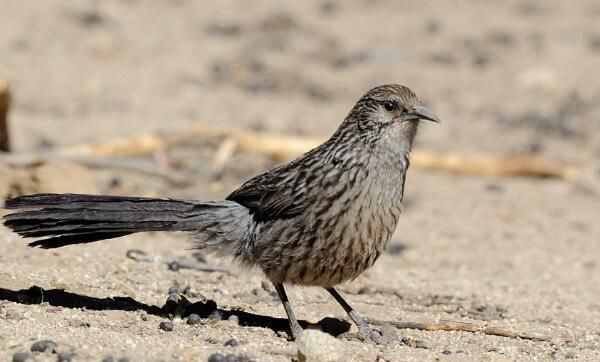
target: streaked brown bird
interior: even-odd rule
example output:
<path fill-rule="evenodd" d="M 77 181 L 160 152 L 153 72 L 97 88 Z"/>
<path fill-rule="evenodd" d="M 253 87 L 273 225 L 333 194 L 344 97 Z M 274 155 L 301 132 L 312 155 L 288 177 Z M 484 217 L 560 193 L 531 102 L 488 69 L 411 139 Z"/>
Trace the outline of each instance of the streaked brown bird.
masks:
<path fill-rule="evenodd" d="M 355 323 L 364 338 L 377 341 L 381 336 L 333 289 L 335 285 L 355 278 L 372 265 L 385 249 L 395 229 L 400 213 L 410 152 L 420 120 L 440 121 L 435 114 L 423 106 L 413 91 L 404 86 L 391 84 L 374 88 L 361 97 L 337 130 L 326 142 L 293 161 L 274 168 L 249 180 L 222 201 L 209 202 L 135 197 L 69 194 L 40 194 L 21 196 L 6 201 L 5 209 L 27 209 L 5 216 L 4 224 L 22 236 L 30 238 L 43 238 L 28 245 L 47 249 L 108 239 L 145 231 L 184 231 L 192 234 L 196 248 L 235 258 L 243 265 L 258 266 L 273 284 L 284 306 L 293 335 L 297 338 L 302 332 L 285 291 L 284 284 L 293 284 L 324 287 L 344 309 Z"/>

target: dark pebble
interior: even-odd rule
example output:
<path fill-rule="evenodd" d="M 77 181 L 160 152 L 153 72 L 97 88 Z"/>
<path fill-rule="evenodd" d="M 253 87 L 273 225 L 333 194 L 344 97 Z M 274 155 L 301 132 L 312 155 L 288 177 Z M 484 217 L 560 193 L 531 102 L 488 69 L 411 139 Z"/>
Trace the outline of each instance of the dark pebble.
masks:
<path fill-rule="evenodd" d="M 107 356 L 109 357 L 104 357 L 106 358 L 102 359 L 102 362 L 115 362 L 115 361 L 114 357 L 110 356 Z"/>
<path fill-rule="evenodd" d="M 173 285 L 175 286 L 170 287 L 168 291 L 168 293 L 169 295 L 174 294 L 178 294 L 182 293 L 183 289 L 178 285 Z"/>
<path fill-rule="evenodd" d="M 159 324 L 159 328 L 165 331 L 173 331 L 173 323 L 170 321 L 164 321 Z"/>
<path fill-rule="evenodd" d="M 225 357 L 223 354 L 219 353 L 215 353 L 208 357 L 208 362 L 226 362 Z"/>
<path fill-rule="evenodd" d="M 173 261 L 166 264 L 168 265 L 168 269 L 172 271 L 177 271 L 181 269 L 182 267 L 182 265 L 177 261 Z"/>
<path fill-rule="evenodd" d="M 239 343 L 236 339 L 232 338 L 233 339 L 230 339 L 224 343 L 224 346 L 235 347 L 236 347 L 240 344 Z"/>
<path fill-rule="evenodd" d="M 222 313 L 218 310 L 213 310 L 208 317 L 208 319 L 212 320 L 216 320 L 219 321 L 223 319 L 223 317 Z"/>
<path fill-rule="evenodd" d="M 22 362 L 26 361 L 32 357 L 31 353 L 27 352 L 17 352 L 13 354 L 12 362 Z"/>
<path fill-rule="evenodd" d="M 201 317 L 197 314 L 190 314 L 187 320 L 187 324 L 190 325 L 197 325 L 202 323 L 202 321 Z"/>
<path fill-rule="evenodd" d="M 442 354 L 446 355 L 450 355 L 451 353 L 452 352 L 448 350 L 444 350 L 443 352 L 442 350 Z"/>
<path fill-rule="evenodd" d="M 57 355 L 58 361 L 59 362 L 70 362 L 72 359 L 74 355 L 74 353 L 70 352 L 62 352 Z"/>
<path fill-rule="evenodd" d="M 56 343 L 50 340 L 41 340 L 43 341 L 38 341 L 32 344 L 31 348 L 29 349 L 33 352 L 42 352 L 42 353 L 48 350 L 52 351 L 53 353 L 56 347 Z"/>
<path fill-rule="evenodd" d="M 139 262 L 148 262 L 152 261 L 152 257 L 144 251 L 136 249 L 131 249 L 126 252 L 126 256 L 129 258 Z"/>
<path fill-rule="evenodd" d="M 162 312 L 163 311 L 168 314 L 173 315 L 175 314 L 181 298 L 178 294 L 170 294 L 162 308 Z"/>
<path fill-rule="evenodd" d="M 122 357 L 118 359 L 117 362 L 130 362 L 130 359 L 127 357 Z"/>

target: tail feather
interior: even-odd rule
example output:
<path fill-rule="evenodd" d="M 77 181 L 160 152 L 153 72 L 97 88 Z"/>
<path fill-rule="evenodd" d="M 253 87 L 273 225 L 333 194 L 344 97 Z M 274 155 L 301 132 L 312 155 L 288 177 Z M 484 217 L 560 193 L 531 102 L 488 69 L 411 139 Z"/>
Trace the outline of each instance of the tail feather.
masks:
<path fill-rule="evenodd" d="M 48 237 L 28 244 L 48 249 L 73 244 L 86 243 L 113 238 L 143 231 L 192 231 L 205 229 L 207 221 L 215 218 L 205 217 L 214 214 L 214 210 L 225 206 L 218 203 L 204 203 L 169 199 L 73 194 L 35 194 L 16 197 L 5 202 L 5 209 L 25 209 L 25 211 L 20 211 L 4 216 L 4 225 L 24 237 Z"/>

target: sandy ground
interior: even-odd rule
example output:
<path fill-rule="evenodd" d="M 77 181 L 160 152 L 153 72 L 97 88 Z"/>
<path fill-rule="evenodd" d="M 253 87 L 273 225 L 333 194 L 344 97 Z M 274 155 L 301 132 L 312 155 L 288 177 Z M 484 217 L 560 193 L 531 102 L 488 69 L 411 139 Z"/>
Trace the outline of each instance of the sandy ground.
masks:
<path fill-rule="evenodd" d="M 600 60 L 600 5 L 595 1 L 454 1 L 450 2 L 374 0 L 281 2 L 273 1 L 222 1 L 217 5 L 186 0 L 56 1 L 2 1 L 0 16 L 0 76 L 10 80 L 16 99 L 11 117 L 14 149 L 28 151 L 182 127 L 194 122 L 325 137 L 335 129 L 359 95 L 376 84 L 395 82 L 409 85 L 443 118 L 443 125 L 422 127 L 416 147 L 444 152 L 535 153 L 574 164 L 580 172 L 574 181 L 456 176 L 414 169 L 408 173 L 405 209 L 390 249 L 369 272 L 340 288 L 357 309 L 372 321 L 436 322 L 440 319 L 466 321 L 548 336 L 551 341 L 535 341 L 464 332 L 397 330 L 399 340 L 378 346 L 343 337 L 349 361 L 447 361 L 600 360 L 600 166 L 600 78 L 595 76 Z M 0 360 L 10 360 L 15 352 L 28 350 L 33 341 L 52 338 L 60 351 L 73 351 L 77 361 L 98 361 L 109 355 L 138 361 L 205 360 L 213 352 L 244 354 L 257 361 L 289 361 L 296 356 L 295 342 L 286 339 L 283 309 L 259 272 L 240 270 L 225 261 L 206 255 L 208 263 L 224 265 L 229 272 L 171 271 L 165 262 L 192 258 L 183 235 L 143 234 L 90 245 L 46 251 L 28 249 L 24 241 L 0 227 Z M 82 173 L 92 178 L 90 188 L 100 192 L 219 199 L 252 175 L 274 164 L 254 155 L 236 155 L 217 181 L 205 170 L 212 150 L 190 145 L 166 155 L 197 175 L 197 182 L 188 187 L 174 187 L 159 179 L 117 170 L 74 171 L 55 180 L 52 190 L 70 191 L 82 184 Z M 159 330 L 159 323 L 167 319 L 160 311 L 172 286 L 190 287 L 184 295 L 192 302 L 215 301 L 223 316 L 237 315 L 241 325 L 231 321 L 210 321 L 193 327 L 176 318 L 173 332 Z M 339 333 L 346 315 L 322 289 L 291 287 L 289 293 L 298 316 L 309 323 L 335 317 L 333 334 Z M 154 256 L 151 262 L 137 262 L 125 256 L 134 247 Z M 36 361 L 56 361 L 56 355 L 37 355 Z M 223 346 L 232 337 L 241 343 L 236 347 Z"/>

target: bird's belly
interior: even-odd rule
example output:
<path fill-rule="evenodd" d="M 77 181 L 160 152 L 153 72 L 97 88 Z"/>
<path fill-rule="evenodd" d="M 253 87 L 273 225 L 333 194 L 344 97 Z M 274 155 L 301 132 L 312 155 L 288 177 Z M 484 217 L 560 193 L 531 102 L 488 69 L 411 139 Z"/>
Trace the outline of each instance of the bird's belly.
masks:
<path fill-rule="evenodd" d="M 300 227 L 283 229 L 279 238 L 271 243 L 273 254 L 263 256 L 261 266 L 269 278 L 275 282 L 329 287 L 355 278 L 374 264 L 387 245 L 395 228 L 400 211 L 399 205 L 386 204 L 375 208 L 371 205 L 362 205 L 345 211 L 335 210 L 321 214 L 318 219 L 310 220 L 310 227 L 306 227 L 306 220 L 298 221 Z"/>

